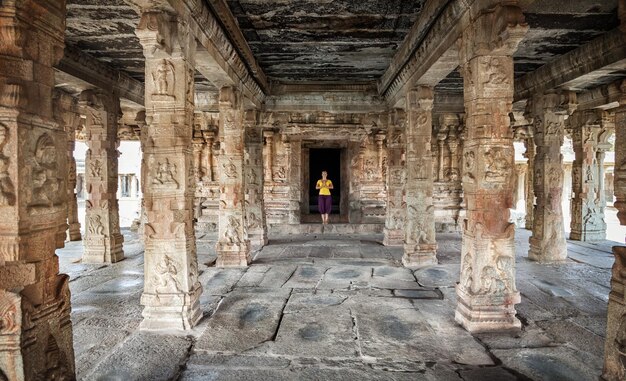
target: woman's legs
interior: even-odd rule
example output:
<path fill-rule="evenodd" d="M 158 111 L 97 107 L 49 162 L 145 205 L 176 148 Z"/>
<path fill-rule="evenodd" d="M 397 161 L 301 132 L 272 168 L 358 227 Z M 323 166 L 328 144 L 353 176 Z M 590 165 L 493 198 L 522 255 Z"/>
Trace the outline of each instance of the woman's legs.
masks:
<path fill-rule="evenodd" d="M 318 208 L 321 215 L 323 224 L 327 224 L 329 219 L 329 215 L 331 211 L 332 204 L 332 200 L 331 196 L 320 195 L 319 197 L 318 195 Z"/>

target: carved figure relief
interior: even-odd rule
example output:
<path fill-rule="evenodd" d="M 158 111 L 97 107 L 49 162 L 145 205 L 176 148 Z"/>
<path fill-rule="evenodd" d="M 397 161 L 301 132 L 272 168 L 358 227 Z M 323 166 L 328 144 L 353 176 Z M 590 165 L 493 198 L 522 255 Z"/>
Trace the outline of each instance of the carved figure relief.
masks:
<path fill-rule="evenodd" d="M 8 171 L 9 169 L 9 158 L 3 154 L 3 150 L 8 140 L 8 128 L 5 126 L 0 124 L 0 206 L 10 206 L 15 204 L 15 190 Z"/>
<path fill-rule="evenodd" d="M 466 290 L 471 292 L 471 288 L 473 280 L 472 273 L 472 256 L 468 251 L 463 258 L 463 262 L 461 268 L 461 278 L 460 283 L 462 287 Z"/>
<path fill-rule="evenodd" d="M 175 164 L 171 164 L 167 158 L 164 162 L 157 162 L 157 165 L 155 169 L 155 173 L 152 182 L 153 185 L 162 186 L 174 186 L 178 187 L 179 185 L 175 178 L 177 173 L 177 169 Z"/>
<path fill-rule="evenodd" d="M 224 163 L 222 166 L 224 173 L 225 176 L 230 179 L 236 179 L 238 175 L 238 172 L 236 167 L 234 163 L 229 159 L 228 163 Z"/>
<path fill-rule="evenodd" d="M 0 298 L 0 311 L 2 311 L 0 314 L 0 333 L 4 335 L 8 335 L 13 334 L 19 332 L 21 322 L 17 320 L 18 312 L 18 305 L 14 302 L 13 298 L 2 295 L 2 298 Z"/>
<path fill-rule="evenodd" d="M 499 58 L 493 56 L 485 65 L 485 79 L 484 83 L 491 85 L 509 85 L 510 81 L 507 75 L 505 67 L 502 64 Z"/>
<path fill-rule="evenodd" d="M 102 222 L 102 218 L 100 215 L 96 214 L 89 217 L 89 221 L 88 230 L 90 234 L 100 236 L 104 235 L 104 227 Z"/>
<path fill-rule="evenodd" d="M 57 177 L 58 173 L 58 166 L 56 156 L 56 149 L 52 139 L 48 134 L 43 134 L 38 140 L 35 148 L 34 157 L 31 161 L 32 165 L 32 198 L 30 206 L 53 206 L 59 204 L 59 193 L 61 189 L 61 179 Z"/>
<path fill-rule="evenodd" d="M 469 151 L 464 153 L 464 164 L 465 172 L 463 176 L 463 180 L 469 182 L 474 182 L 476 181 L 475 177 L 473 173 L 475 165 L 475 154 L 473 151 Z"/>
<path fill-rule="evenodd" d="M 504 282 L 500 279 L 497 272 L 495 268 L 491 266 L 486 266 L 482 269 L 481 276 L 481 287 L 480 292 L 487 294 L 502 294 L 506 289 Z"/>
<path fill-rule="evenodd" d="M 239 221 L 233 216 L 228 216 L 228 224 L 224 233 L 224 237 L 229 244 L 237 245 L 242 243 L 240 236 L 240 231 L 241 225 Z"/>
<path fill-rule="evenodd" d="M 156 265 L 155 272 L 153 279 L 155 290 L 160 293 L 171 293 L 182 292 L 182 288 L 177 277 L 179 271 L 178 269 L 178 265 L 172 258 L 167 255 L 164 255 L 162 260 Z"/>
<path fill-rule="evenodd" d="M 90 167 L 90 173 L 91 177 L 101 178 L 102 167 L 102 163 L 100 160 L 96 159 L 97 160 L 92 161 Z"/>
<path fill-rule="evenodd" d="M 254 212 L 250 212 L 249 216 L 248 217 L 248 228 L 251 229 L 260 229 L 261 227 L 261 223 L 260 219 Z"/>
<path fill-rule="evenodd" d="M 253 170 L 251 171 L 249 171 L 248 174 L 247 183 L 251 185 L 256 185 L 258 181 L 258 177 L 255 171 Z"/>
<path fill-rule="evenodd" d="M 505 155 L 503 149 L 499 148 L 492 148 L 484 154 L 486 165 L 485 177 L 486 181 L 495 182 L 505 182 L 510 171 L 511 165 L 508 159 Z"/>
<path fill-rule="evenodd" d="M 176 99 L 173 94 L 175 86 L 175 73 L 173 64 L 165 59 L 163 59 L 157 66 L 152 73 L 152 78 L 155 92 L 153 94 L 153 98 L 156 100 L 165 100 Z"/>
<path fill-rule="evenodd" d="M 279 182 L 284 182 L 286 179 L 286 170 L 284 166 L 280 166 L 274 173 L 274 179 Z"/>

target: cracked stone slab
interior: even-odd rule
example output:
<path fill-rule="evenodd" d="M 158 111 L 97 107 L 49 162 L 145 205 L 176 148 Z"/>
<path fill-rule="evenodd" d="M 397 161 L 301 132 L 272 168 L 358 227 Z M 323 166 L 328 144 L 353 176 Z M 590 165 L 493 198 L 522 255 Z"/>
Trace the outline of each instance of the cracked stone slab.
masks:
<path fill-rule="evenodd" d="M 338 306 L 345 302 L 348 298 L 347 296 L 336 294 L 316 294 L 294 293 L 290 297 L 283 313 L 294 313 L 311 311 L 333 306 Z"/>
<path fill-rule="evenodd" d="M 324 274 L 328 269 L 327 267 L 300 265 L 296 270 L 291 276 L 289 280 L 285 283 L 283 287 L 290 288 L 315 288 L 322 278 L 323 278 Z"/>
<path fill-rule="evenodd" d="M 337 306 L 314 310 L 284 314 L 275 342 L 271 343 L 268 348 L 270 354 L 287 356 L 320 357 L 337 357 L 344 358 L 357 356 L 358 351 L 353 330 L 352 318 L 348 309 L 342 306 Z"/>
<path fill-rule="evenodd" d="M 169 380 L 175 377 L 179 371 L 180 365 L 185 362 L 192 343 L 186 337 L 140 332 L 132 335 L 115 349 L 114 353 L 102 360 L 88 377 L 89 379 L 104 380 Z"/>
<path fill-rule="evenodd" d="M 432 266 L 417 270 L 414 273 L 418 281 L 422 286 L 429 287 L 454 287 L 460 278 L 460 266 L 457 264 L 453 264 L 447 265 Z"/>
<path fill-rule="evenodd" d="M 601 373 L 601 364 L 594 362 L 584 353 L 565 346 L 557 346 L 559 347 L 537 348 L 527 348 L 519 350 L 512 349 L 506 350 L 492 350 L 493 354 L 502 361 L 503 365 L 507 367 L 515 370 L 533 379 L 544 380 L 564 381 L 568 380 L 587 381 L 596 381 Z"/>
<path fill-rule="evenodd" d="M 330 268 L 324 275 L 324 276 L 318 287 L 321 289 L 340 289 L 349 288 L 351 284 L 361 282 L 368 283 L 371 279 L 372 269 L 368 267 L 346 266 L 336 266 Z"/>
<path fill-rule="evenodd" d="M 209 319 L 205 332 L 198 339 L 194 349 L 215 352 L 219 351 L 240 353 L 253 348 L 273 338 L 275 334 L 282 315 L 282 311 L 288 299 L 290 290 L 280 289 L 237 289 L 226 296 L 215 313 Z"/>
<path fill-rule="evenodd" d="M 199 276 L 199 280 L 203 287 L 203 293 L 207 293 L 213 295 L 225 295 L 233 289 L 235 285 L 242 277 L 246 271 L 246 269 L 236 268 L 217 268 L 208 268 L 204 273 Z"/>

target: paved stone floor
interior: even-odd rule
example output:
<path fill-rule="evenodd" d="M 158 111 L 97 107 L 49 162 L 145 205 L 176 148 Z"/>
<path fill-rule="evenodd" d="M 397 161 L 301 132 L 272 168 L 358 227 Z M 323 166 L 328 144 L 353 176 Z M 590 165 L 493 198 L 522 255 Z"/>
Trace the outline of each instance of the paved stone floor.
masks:
<path fill-rule="evenodd" d="M 413 272 L 400 266 L 401 248 L 386 248 L 380 244 L 382 236 L 373 234 L 367 236 L 318 234 L 273 237 L 269 245 L 255 255 L 254 263 L 248 268 L 214 268 L 215 255 L 210 244 L 199 243 L 200 279 L 205 290 L 201 300 L 204 314 L 201 324 L 187 334 L 156 334 L 137 331 L 141 316 L 140 298 L 143 281 L 142 245 L 135 234 L 125 231 L 125 261 L 112 265 L 81 265 L 82 242 L 72 242 L 59 252 L 61 270 L 71 276 L 75 355 L 78 378 L 82 380 L 505 380 L 597 380 L 601 371 L 613 242 L 590 244 L 568 242 L 570 260 L 561 265 L 540 265 L 526 259 L 529 231 L 517 230 L 517 285 L 523 297 L 517 309 L 524 328 L 520 332 L 471 335 L 454 322 L 455 295 L 454 286 L 459 277 L 461 239 L 459 234 L 438 234 L 440 265 Z"/>

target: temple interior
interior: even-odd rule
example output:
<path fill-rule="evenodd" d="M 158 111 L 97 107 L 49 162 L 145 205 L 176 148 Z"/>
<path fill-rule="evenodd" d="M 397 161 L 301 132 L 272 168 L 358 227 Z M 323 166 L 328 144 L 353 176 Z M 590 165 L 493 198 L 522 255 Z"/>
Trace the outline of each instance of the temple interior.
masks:
<path fill-rule="evenodd" d="M 0 0 L 0 381 L 61 380 L 548 380 L 626 381 L 626 4 L 623 0 Z M 325 191 L 330 192 L 328 224 L 322 222 Z M 333 186 L 321 180 L 324 170 Z"/>

